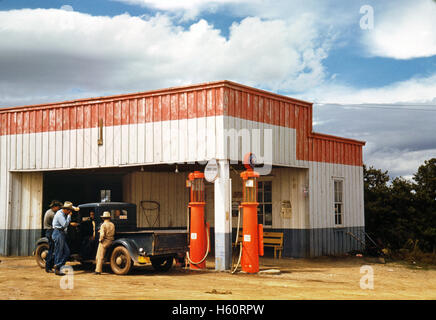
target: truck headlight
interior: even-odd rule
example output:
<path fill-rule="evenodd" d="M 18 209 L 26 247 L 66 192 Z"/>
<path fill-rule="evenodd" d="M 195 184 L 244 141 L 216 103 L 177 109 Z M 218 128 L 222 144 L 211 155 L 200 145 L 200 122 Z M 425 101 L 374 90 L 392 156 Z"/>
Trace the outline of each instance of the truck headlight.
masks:
<path fill-rule="evenodd" d="M 140 250 L 138 250 L 140 255 L 143 255 L 145 252 L 143 248 L 142 247 L 138 249 Z"/>

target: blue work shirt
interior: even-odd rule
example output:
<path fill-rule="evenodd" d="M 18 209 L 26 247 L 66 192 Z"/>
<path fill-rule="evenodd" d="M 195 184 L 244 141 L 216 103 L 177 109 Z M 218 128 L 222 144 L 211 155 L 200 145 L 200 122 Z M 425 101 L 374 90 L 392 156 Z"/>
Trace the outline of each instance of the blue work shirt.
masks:
<path fill-rule="evenodd" d="M 53 219 L 52 225 L 54 229 L 60 229 L 65 232 L 66 232 L 67 228 L 71 221 L 71 215 L 66 215 L 63 211 L 62 209 L 61 209 L 57 211 Z"/>

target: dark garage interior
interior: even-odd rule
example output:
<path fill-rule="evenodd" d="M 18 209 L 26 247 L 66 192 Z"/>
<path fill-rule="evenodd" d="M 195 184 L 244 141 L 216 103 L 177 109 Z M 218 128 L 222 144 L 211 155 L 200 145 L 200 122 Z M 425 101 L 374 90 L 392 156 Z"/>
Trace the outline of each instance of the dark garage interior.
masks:
<path fill-rule="evenodd" d="M 122 180 L 125 172 L 112 172 L 96 170 L 78 170 L 76 171 L 50 172 L 44 173 L 43 184 L 43 204 L 44 210 L 48 209 L 48 206 L 53 199 L 58 200 L 62 202 L 67 201 L 71 201 L 75 206 L 86 203 L 101 201 L 101 190 L 111 190 L 111 201 L 122 201 L 123 192 L 122 187 Z"/>

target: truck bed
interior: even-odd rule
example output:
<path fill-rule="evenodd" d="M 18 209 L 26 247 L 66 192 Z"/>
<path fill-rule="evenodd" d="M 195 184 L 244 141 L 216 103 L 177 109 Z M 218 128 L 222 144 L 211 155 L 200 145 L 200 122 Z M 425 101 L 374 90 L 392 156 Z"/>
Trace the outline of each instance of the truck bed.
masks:
<path fill-rule="evenodd" d="M 140 229 L 132 231 L 126 231 L 116 232 L 115 237 L 116 239 L 125 238 L 134 242 L 139 248 L 143 248 L 146 253 L 146 256 L 173 254 L 183 253 L 188 250 L 188 239 L 186 230 L 176 230 L 172 229 L 168 230 L 163 229 L 155 230 L 149 230 Z"/>

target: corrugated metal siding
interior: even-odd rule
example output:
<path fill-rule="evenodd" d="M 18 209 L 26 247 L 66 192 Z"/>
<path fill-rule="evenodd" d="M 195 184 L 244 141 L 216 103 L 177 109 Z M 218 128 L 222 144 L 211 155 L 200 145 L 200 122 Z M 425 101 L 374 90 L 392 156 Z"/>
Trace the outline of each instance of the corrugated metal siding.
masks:
<path fill-rule="evenodd" d="M 329 162 L 356 165 L 362 165 L 361 149 L 363 144 L 352 140 L 312 133 L 312 104 L 228 82 L 217 83 L 116 97 L 111 97 L 34 107 L 0 110 L 1 126 L 0 135 L 12 135 L 11 170 L 75 168 L 126 165 L 141 163 L 157 163 L 194 161 L 225 157 L 223 146 L 224 129 L 273 129 L 274 164 L 307 166 L 307 161 Z M 97 145 L 99 119 L 104 125 L 104 146 Z M 61 150 L 55 158 L 47 157 L 52 149 Z M 222 115 L 229 117 L 223 120 Z"/>
<path fill-rule="evenodd" d="M 73 168 L 105 167 L 136 164 L 199 161 L 214 157 L 221 158 L 224 152 L 219 149 L 223 128 L 223 121 L 221 116 L 223 112 L 222 87 L 212 87 L 169 94 L 151 95 L 143 94 L 143 97 L 92 103 L 75 104 L 2 111 L 0 110 L 1 126 L 0 134 L 11 136 L 10 170 L 68 169 Z M 103 120 L 103 147 L 97 144 L 99 131 L 98 127 L 99 119 Z M 57 157 L 48 157 L 55 152 Z M 211 134 L 207 135 L 208 130 Z"/>
<path fill-rule="evenodd" d="M 138 227 L 151 227 L 148 224 L 141 207 L 141 200 L 156 201 L 160 203 L 160 223 L 159 227 L 186 227 L 186 210 L 189 200 L 189 193 L 186 187 L 185 182 L 187 178 L 187 173 L 161 172 L 135 172 L 125 176 L 123 180 L 123 197 L 124 201 L 134 203 L 137 205 L 138 212 L 137 217 L 137 223 Z"/>
<path fill-rule="evenodd" d="M 12 173 L 10 177 L 11 181 L 10 205 L 6 212 L 10 210 L 9 220 L 7 219 L 4 230 L 2 227 L 3 236 L 2 247 L 3 254 L 14 255 L 26 255 L 31 254 L 37 238 L 41 236 L 41 224 L 43 178 L 42 173 Z"/>
<path fill-rule="evenodd" d="M 316 256 L 327 254 L 335 254 L 348 251 L 350 244 L 354 242 L 346 235 L 341 231 L 348 228 L 364 228 L 363 186 L 363 168 L 361 167 L 322 163 L 318 163 L 312 162 L 309 171 L 310 195 L 310 213 L 311 227 L 313 231 L 311 242 L 311 255 Z M 334 178 L 342 178 L 344 182 L 344 207 L 343 224 L 340 228 L 334 226 L 333 182 Z M 345 246 L 343 250 L 337 246 L 339 241 Z"/>
<path fill-rule="evenodd" d="M 334 207 L 333 182 L 334 178 L 341 178 L 344 182 L 344 227 L 359 226 L 364 226 L 363 199 L 363 168 L 361 167 L 312 162 L 309 171 L 310 198 L 311 228 L 330 228 L 334 227 Z"/>

